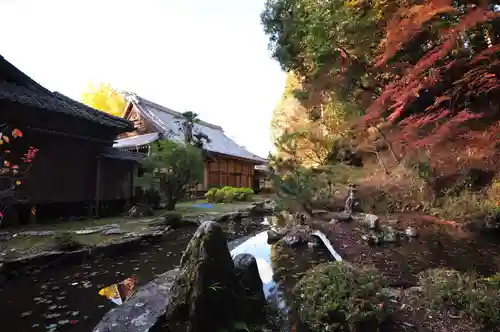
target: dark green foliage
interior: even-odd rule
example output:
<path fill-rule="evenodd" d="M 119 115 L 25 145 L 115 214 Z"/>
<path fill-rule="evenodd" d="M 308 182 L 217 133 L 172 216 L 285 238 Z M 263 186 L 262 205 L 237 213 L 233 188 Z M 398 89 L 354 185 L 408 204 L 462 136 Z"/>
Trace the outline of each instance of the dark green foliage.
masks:
<path fill-rule="evenodd" d="M 177 201 L 185 197 L 188 187 L 197 181 L 201 181 L 203 177 L 203 158 L 200 149 L 187 144 L 186 145 L 173 142 L 166 140 L 162 140 L 153 144 L 151 154 L 143 161 L 142 165 L 145 171 L 144 175 L 138 178 L 137 181 L 145 187 L 159 190 L 165 197 L 167 205 L 167 209 L 173 210 Z"/>
<path fill-rule="evenodd" d="M 379 272 L 375 269 L 357 268 L 342 262 L 336 262 L 319 265 L 308 271 L 296 286 L 294 292 L 300 308 L 299 313 L 302 320 L 314 331 L 344 332 L 365 331 L 377 331 L 383 321 L 387 318 L 386 299 L 381 293 L 385 283 Z"/>
<path fill-rule="evenodd" d="M 75 238 L 71 233 L 68 232 L 66 233 L 59 234 L 54 237 L 54 247 L 56 250 L 65 251 L 73 251 L 81 249 L 85 246 L 77 240 Z"/>
<path fill-rule="evenodd" d="M 254 195 L 254 191 L 250 188 L 238 188 L 227 186 L 222 188 L 218 188 L 212 187 L 205 195 L 205 196 L 209 202 L 222 203 L 222 202 L 229 203 L 235 201 L 246 201 L 250 199 Z"/>
<path fill-rule="evenodd" d="M 158 209 L 160 204 L 160 200 L 161 200 L 160 194 L 158 190 L 151 188 L 150 188 L 146 190 L 144 194 L 144 203 L 149 204 L 153 206 L 153 209 Z"/>
<path fill-rule="evenodd" d="M 487 326 L 498 326 L 500 323 L 500 313 L 497 308 L 500 308 L 500 297 L 498 296 L 500 289 L 500 275 L 495 275 L 489 278 L 481 278 L 472 273 L 463 273 L 453 270 L 449 270 L 440 268 L 425 271 L 419 275 L 419 283 L 423 288 L 425 298 L 418 299 L 424 301 L 435 310 L 452 309 L 456 310 L 469 316 L 476 321 Z"/>
<path fill-rule="evenodd" d="M 211 141 L 207 135 L 200 131 L 195 131 L 195 124 L 200 122 L 199 117 L 198 119 L 198 114 L 190 111 L 182 113 L 182 120 L 178 120 L 177 123 L 179 124 L 180 128 L 184 135 L 184 140 L 186 144 L 189 144 L 197 148 L 202 149 L 205 143 L 210 143 Z"/>
<path fill-rule="evenodd" d="M 174 211 L 169 211 L 165 213 L 162 216 L 164 220 L 164 224 L 173 228 L 178 228 L 182 222 L 182 214 L 178 212 Z"/>

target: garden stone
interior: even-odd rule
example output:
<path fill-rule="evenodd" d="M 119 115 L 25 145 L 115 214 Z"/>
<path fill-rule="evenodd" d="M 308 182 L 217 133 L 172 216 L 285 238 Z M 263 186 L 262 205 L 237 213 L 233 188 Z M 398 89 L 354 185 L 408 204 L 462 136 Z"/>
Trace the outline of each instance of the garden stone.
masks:
<path fill-rule="evenodd" d="M 241 218 L 247 218 L 251 216 L 251 215 L 250 211 L 242 211 L 240 214 Z"/>
<path fill-rule="evenodd" d="M 387 298 L 392 298 L 390 299 L 399 298 L 401 295 L 401 290 L 396 288 L 382 288 L 379 293 L 381 295 Z"/>
<path fill-rule="evenodd" d="M 405 231 L 406 236 L 407 236 L 411 238 L 416 237 L 418 236 L 418 232 L 417 228 L 413 227 L 407 227 Z"/>
<path fill-rule="evenodd" d="M 335 220 L 339 222 L 350 222 L 352 219 L 351 215 L 349 213 L 341 212 L 334 212 L 329 216 L 331 216 L 331 220 Z"/>
<path fill-rule="evenodd" d="M 284 234 L 281 234 L 279 233 L 275 230 L 268 230 L 267 233 L 267 242 L 268 244 L 272 244 L 277 242 L 281 239 L 283 238 Z"/>
<path fill-rule="evenodd" d="M 137 293 L 121 305 L 113 309 L 106 314 L 93 330 L 93 332 L 147 332 L 159 321 L 163 318 L 170 299 L 169 294 L 170 289 L 175 279 L 179 272 L 175 269 L 162 274 L 146 285 L 138 289 Z"/>
<path fill-rule="evenodd" d="M 279 244 L 289 247 L 297 247 L 301 245 L 306 243 L 305 239 L 299 234 L 289 234 L 282 238 L 279 242 Z"/>
<path fill-rule="evenodd" d="M 236 256 L 233 260 L 234 261 L 235 273 L 240 285 L 242 285 L 245 293 L 244 295 L 246 300 L 245 306 L 246 310 L 245 316 L 250 319 L 255 318 L 262 317 L 263 312 L 266 302 L 265 295 L 263 291 L 263 284 L 259 274 L 256 258 L 252 254 L 244 253 Z"/>
<path fill-rule="evenodd" d="M 114 228 L 110 229 L 106 229 L 102 231 L 102 234 L 105 235 L 120 235 L 126 233 L 120 228 Z"/>
<path fill-rule="evenodd" d="M 129 210 L 128 215 L 130 217 L 152 216 L 154 215 L 154 213 L 152 205 L 146 204 L 139 204 L 135 205 Z"/>
<path fill-rule="evenodd" d="M 371 233 L 361 235 L 361 238 L 369 244 L 372 245 L 377 245 L 382 243 L 383 241 L 383 235 L 374 233 L 375 232 L 371 232 Z"/>
<path fill-rule="evenodd" d="M 52 231 L 26 231 L 24 232 L 18 233 L 19 236 L 52 236 L 56 235 L 56 232 Z"/>
<path fill-rule="evenodd" d="M 231 321 L 238 321 L 243 318 L 243 306 L 239 303 L 244 297 L 244 292 L 236 277 L 233 261 L 227 245 L 226 237 L 220 225 L 212 221 L 207 221 L 202 224 L 195 233 L 183 254 L 180 264 L 180 273 L 173 285 L 170 292 L 170 302 L 165 317 L 166 329 L 172 332 L 183 332 L 214 331 L 226 325 Z"/>
<path fill-rule="evenodd" d="M 308 241 L 308 247 L 313 248 L 317 248 L 321 246 L 323 244 L 319 238 L 315 236 L 310 236 L 309 240 Z"/>
<path fill-rule="evenodd" d="M 379 226 L 379 218 L 377 215 L 371 214 L 365 214 L 363 219 L 360 219 L 360 223 L 365 227 L 372 229 L 377 229 Z"/>
<path fill-rule="evenodd" d="M 219 215 L 216 219 L 215 217 L 215 221 L 220 222 L 237 221 L 241 220 L 241 213 L 239 212 L 228 212 L 230 213 L 226 213 Z"/>
<path fill-rule="evenodd" d="M 392 227 L 388 227 L 383 230 L 383 242 L 388 243 L 392 243 L 397 241 L 397 233 Z"/>
<path fill-rule="evenodd" d="M 81 230 L 77 230 L 76 229 L 75 234 L 80 235 L 84 235 L 96 233 L 102 231 L 99 229 L 83 229 Z"/>

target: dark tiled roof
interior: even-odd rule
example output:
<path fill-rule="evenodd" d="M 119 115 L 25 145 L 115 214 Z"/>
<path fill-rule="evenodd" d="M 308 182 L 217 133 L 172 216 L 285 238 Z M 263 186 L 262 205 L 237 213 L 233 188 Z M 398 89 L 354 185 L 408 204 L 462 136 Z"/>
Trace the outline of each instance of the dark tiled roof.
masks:
<path fill-rule="evenodd" d="M 5 100 L 40 109 L 66 114 L 96 123 L 104 126 L 116 128 L 121 132 L 133 131 L 133 123 L 127 120 L 104 113 L 72 99 L 57 92 L 52 92 L 44 88 L 0 56 L 0 100 Z"/>
<path fill-rule="evenodd" d="M 110 147 L 106 147 L 100 154 L 100 157 L 105 158 L 111 159 L 126 160 L 130 161 L 139 162 L 145 158 L 145 154 L 126 151 L 115 148 Z"/>
<path fill-rule="evenodd" d="M 125 138 L 117 140 L 113 146 L 120 149 L 123 148 L 127 148 L 143 146 L 153 142 L 159 139 L 159 134 L 157 133 L 150 133 L 148 134 L 138 135 Z"/>
<path fill-rule="evenodd" d="M 132 122 L 119 117 L 114 116 L 110 114 L 100 111 L 82 103 L 72 99 L 56 91 L 53 94 L 55 97 L 65 102 L 70 105 L 75 114 L 78 113 L 85 113 L 94 117 L 93 121 L 97 121 L 103 123 L 108 123 L 112 124 L 116 126 L 125 128 L 131 131 L 135 128 Z"/>
<path fill-rule="evenodd" d="M 47 93 L 51 92 L 32 79 L 0 55 L 0 80 L 3 80 L 7 82 L 13 83 L 17 85 L 23 86 L 33 90 Z"/>
<path fill-rule="evenodd" d="M 144 116 L 149 119 L 159 132 L 163 134 L 166 138 L 180 142 L 184 142 L 184 137 L 178 122 L 182 120 L 182 114 L 133 94 L 129 94 L 128 98 L 142 114 Z M 200 132 L 206 134 L 211 141 L 204 144 L 204 149 L 208 151 L 249 160 L 259 164 L 265 163 L 266 159 L 260 157 L 248 151 L 226 135 L 221 127 L 202 121 L 200 121 L 194 125 L 194 133 Z M 133 138 L 127 138 L 116 141 L 114 146 L 125 148 L 137 143 Z M 151 138 L 143 134 L 142 137 L 137 137 L 137 141 Z"/>

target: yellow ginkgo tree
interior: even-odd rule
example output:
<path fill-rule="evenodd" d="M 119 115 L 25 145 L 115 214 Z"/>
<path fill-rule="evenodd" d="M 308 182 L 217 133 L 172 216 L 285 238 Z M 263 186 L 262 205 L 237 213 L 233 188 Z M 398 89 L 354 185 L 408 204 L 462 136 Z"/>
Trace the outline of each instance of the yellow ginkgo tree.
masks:
<path fill-rule="evenodd" d="M 122 95 L 115 89 L 109 84 L 105 83 L 100 83 L 96 85 L 90 84 L 87 89 L 82 96 L 82 102 L 87 105 L 97 109 L 115 116 L 121 117 L 125 111 L 126 101 Z"/>

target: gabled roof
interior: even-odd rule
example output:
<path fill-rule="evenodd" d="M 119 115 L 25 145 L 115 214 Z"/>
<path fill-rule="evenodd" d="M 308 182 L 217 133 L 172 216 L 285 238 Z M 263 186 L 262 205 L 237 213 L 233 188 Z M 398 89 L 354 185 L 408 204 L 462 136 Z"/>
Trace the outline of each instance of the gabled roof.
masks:
<path fill-rule="evenodd" d="M 180 121 L 182 121 L 182 114 L 133 94 L 129 94 L 127 100 L 140 112 L 142 116 L 149 120 L 152 125 L 156 128 L 157 132 L 163 134 L 166 138 L 182 142 L 184 142 L 184 135 L 180 127 Z M 264 163 L 266 160 L 250 152 L 225 135 L 224 130 L 220 127 L 200 120 L 194 127 L 194 133 L 201 132 L 209 137 L 210 143 L 204 143 L 204 149 L 208 151 L 244 159 L 250 160 L 257 163 Z M 146 142 L 154 137 L 152 134 L 147 134 L 120 140 L 117 141 L 114 146 L 123 148 L 147 144 Z"/>
<path fill-rule="evenodd" d="M 145 154 L 126 151 L 111 147 L 105 147 L 101 152 L 99 156 L 99 157 L 107 159 L 111 159 L 124 160 L 134 162 L 139 162 L 145 158 Z"/>
<path fill-rule="evenodd" d="M 51 92 L 33 80 L 5 59 L 0 54 L 0 100 L 5 100 L 27 106 L 54 112 L 62 113 L 96 123 L 104 126 L 116 128 L 121 133 L 133 130 L 133 124 L 129 121 L 97 110 L 61 94 L 57 92 Z"/>
<path fill-rule="evenodd" d="M 113 146 L 113 147 L 118 148 L 123 148 L 138 147 L 146 145 L 150 143 L 154 142 L 159 139 L 159 134 L 157 133 L 150 133 L 148 134 L 138 135 L 125 138 L 116 141 L 116 142 Z"/>

